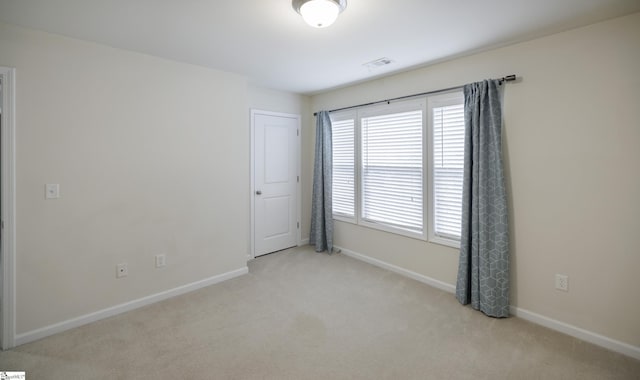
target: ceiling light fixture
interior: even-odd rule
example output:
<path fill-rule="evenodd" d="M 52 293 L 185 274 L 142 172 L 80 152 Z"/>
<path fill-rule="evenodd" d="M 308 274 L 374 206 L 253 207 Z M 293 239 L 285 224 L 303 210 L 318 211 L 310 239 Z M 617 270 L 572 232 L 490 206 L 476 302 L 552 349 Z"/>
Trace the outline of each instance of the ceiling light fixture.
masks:
<path fill-rule="evenodd" d="M 306 23 L 315 28 L 322 28 L 327 27 L 334 23 L 338 16 L 346 7 L 346 0 L 292 0 L 292 7 L 302 16 Z"/>

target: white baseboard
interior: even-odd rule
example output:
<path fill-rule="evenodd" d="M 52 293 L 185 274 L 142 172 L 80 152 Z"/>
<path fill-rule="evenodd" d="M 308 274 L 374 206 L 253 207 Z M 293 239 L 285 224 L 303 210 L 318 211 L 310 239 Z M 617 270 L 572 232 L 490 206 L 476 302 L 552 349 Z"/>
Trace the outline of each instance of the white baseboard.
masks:
<path fill-rule="evenodd" d="M 37 340 L 77 327 L 129 311 L 170 298 L 231 279 L 248 273 L 248 267 L 245 267 L 208 278 L 138 299 L 91 313 L 21 334 L 15 335 L 15 345 L 17 346 Z"/>
<path fill-rule="evenodd" d="M 572 325 L 541 315 L 515 306 L 511 306 L 510 311 L 512 315 L 562 333 L 599 346 L 634 358 L 640 360 L 640 347 L 634 346 Z"/>
<path fill-rule="evenodd" d="M 455 286 L 432 278 L 406 269 L 359 253 L 340 247 L 335 246 L 334 250 L 340 250 L 339 252 L 345 255 L 368 263 L 381 268 L 386 269 L 404 276 L 426 284 L 441 290 L 451 293 L 455 293 Z"/>
<path fill-rule="evenodd" d="M 515 306 L 511 306 L 510 311 L 512 315 L 565 334 L 599 346 L 634 358 L 640 360 L 640 347 L 635 346 L 565 323 Z M 387 270 L 391 271 L 450 293 L 455 293 L 455 285 L 449 284 L 415 272 L 388 263 L 341 247 L 334 247 L 340 250 L 342 254 Z"/>
<path fill-rule="evenodd" d="M 298 245 L 298 246 L 302 246 L 310 244 L 309 243 L 309 238 L 305 238 L 307 239 L 302 239 Z"/>

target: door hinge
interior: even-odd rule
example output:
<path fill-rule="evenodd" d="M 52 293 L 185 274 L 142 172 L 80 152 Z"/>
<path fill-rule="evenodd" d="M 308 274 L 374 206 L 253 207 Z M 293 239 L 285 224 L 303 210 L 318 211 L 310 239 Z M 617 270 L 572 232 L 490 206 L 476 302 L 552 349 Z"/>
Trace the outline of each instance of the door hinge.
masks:
<path fill-rule="evenodd" d="M 298 175 L 297 177 L 297 181 L 299 184 L 300 180 L 300 178 Z"/>
<path fill-rule="evenodd" d="M 300 226 L 300 224 L 298 221 L 297 223 L 297 227 L 299 230 Z"/>
<path fill-rule="evenodd" d="M 297 134 L 298 137 L 299 135 L 299 130 L 296 130 Z"/>

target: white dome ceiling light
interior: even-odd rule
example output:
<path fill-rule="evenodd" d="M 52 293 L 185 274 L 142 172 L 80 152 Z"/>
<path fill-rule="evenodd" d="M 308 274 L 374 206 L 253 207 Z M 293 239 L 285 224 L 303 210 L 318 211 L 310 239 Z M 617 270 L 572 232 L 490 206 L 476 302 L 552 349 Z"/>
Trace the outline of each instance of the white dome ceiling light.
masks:
<path fill-rule="evenodd" d="M 338 16 L 346 7 L 346 0 L 292 0 L 292 7 L 302 16 L 306 23 L 315 28 L 324 28 L 329 26 L 334 23 Z"/>

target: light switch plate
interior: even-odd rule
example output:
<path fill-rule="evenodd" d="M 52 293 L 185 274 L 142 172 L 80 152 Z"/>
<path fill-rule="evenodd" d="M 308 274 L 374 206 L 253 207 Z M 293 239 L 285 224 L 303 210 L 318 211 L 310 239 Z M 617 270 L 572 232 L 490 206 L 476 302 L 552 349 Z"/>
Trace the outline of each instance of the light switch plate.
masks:
<path fill-rule="evenodd" d="M 56 199 L 60 197 L 59 186 L 59 184 L 46 184 L 45 187 L 45 199 Z"/>
<path fill-rule="evenodd" d="M 155 267 L 157 268 L 161 268 L 166 266 L 166 255 L 164 254 L 159 254 L 155 256 Z"/>

